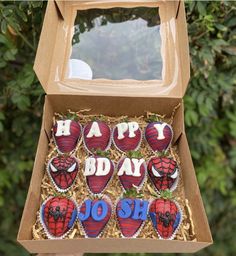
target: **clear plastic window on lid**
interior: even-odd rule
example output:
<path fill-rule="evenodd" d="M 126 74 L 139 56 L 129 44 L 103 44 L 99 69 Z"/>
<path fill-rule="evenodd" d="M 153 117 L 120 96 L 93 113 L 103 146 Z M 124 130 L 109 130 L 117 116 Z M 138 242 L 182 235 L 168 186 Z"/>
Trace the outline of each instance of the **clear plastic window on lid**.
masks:
<path fill-rule="evenodd" d="M 160 31 L 160 18 L 158 12 L 158 8 L 141 7 L 135 8 L 122 8 L 98 9 L 78 10 L 74 24 L 74 34 L 72 38 L 72 47 L 69 62 L 68 79 L 75 79 L 90 80 L 98 79 L 121 80 L 125 79 L 140 80 L 162 80 L 163 61 L 161 51 L 162 43 Z"/>

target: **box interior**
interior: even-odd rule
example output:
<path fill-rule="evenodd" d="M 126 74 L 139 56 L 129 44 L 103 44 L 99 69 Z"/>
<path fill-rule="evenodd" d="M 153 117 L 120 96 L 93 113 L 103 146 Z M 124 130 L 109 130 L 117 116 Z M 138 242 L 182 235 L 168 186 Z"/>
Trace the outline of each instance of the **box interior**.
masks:
<path fill-rule="evenodd" d="M 73 245 L 70 252 L 142 252 L 154 252 L 159 250 L 162 252 L 192 252 L 211 244 L 212 240 L 207 220 L 201 199 L 186 137 L 183 125 L 183 107 L 181 99 L 150 98 L 107 97 L 52 95 L 46 97 L 42 127 L 30 186 L 18 236 L 18 241 L 31 252 L 41 252 L 68 253 L 68 246 Z M 59 241 L 55 240 L 46 240 L 32 241 L 32 227 L 36 219 L 36 213 L 39 208 L 40 198 L 40 187 L 45 168 L 45 161 L 48 150 L 48 140 L 51 134 L 52 119 L 54 112 L 65 112 L 69 109 L 76 111 L 86 108 L 91 108 L 91 113 L 96 113 L 113 116 L 125 115 L 134 116 L 142 115 L 147 111 L 164 114 L 169 118 L 174 107 L 181 103 L 180 109 L 178 108 L 174 117 L 173 127 L 175 135 L 173 143 L 177 143 L 180 157 L 185 191 L 185 196 L 189 201 L 193 216 L 194 225 L 197 238 L 197 242 L 167 241 L 152 239 L 93 239 L 93 246 L 89 245 L 90 239 L 67 239 Z M 133 246 L 129 247 L 130 240 Z M 106 240 L 110 240 L 108 245 Z M 67 244 L 67 248 L 62 246 Z"/>

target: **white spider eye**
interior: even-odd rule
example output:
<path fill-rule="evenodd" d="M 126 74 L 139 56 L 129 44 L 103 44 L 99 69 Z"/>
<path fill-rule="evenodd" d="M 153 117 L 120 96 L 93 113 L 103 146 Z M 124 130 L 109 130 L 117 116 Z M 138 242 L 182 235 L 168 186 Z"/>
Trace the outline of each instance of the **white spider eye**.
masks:
<path fill-rule="evenodd" d="M 157 177 L 161 177 L 161 176 L 157 170 L 153 167 L 152 166 L 152 171 L 154 176 Z"/>
<path fill-rule="evenodd" d="M 171 175 L 169 176 L 173 179 L 176 179 L 178 175 L 178 169 L 176 169 L 176 171 Z"/>
<path fill-rule="evenodd" d="M 51 162 L 50 164 L 50 168 L 52 172 L 57 172 L 58 171 L 52 164 Z"/>
<path fill-rule="evenodd" d="M 76 167 L 76 163 L 75 163 L 66 171 L 69 173 L 73 172 L 74 171 Z"/>

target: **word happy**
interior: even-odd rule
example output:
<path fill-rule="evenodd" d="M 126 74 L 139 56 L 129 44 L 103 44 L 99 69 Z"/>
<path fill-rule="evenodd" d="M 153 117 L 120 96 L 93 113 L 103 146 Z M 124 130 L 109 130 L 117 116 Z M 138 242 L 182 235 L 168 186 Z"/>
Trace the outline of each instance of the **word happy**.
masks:
<path fill-rule="evenodd" d="M 122 152 L 135 151 L 140 147 L 143 138 L 141 130 L 138 123 L 133 121 L 131 122 L 122 122 L 117 124 L 111 129 L 105 122 L 101 121 L 94 121 L 86 124 L 82 132 L 82 127 L 80 123 L 67 119 L 69 120 L 59 120 L 57 121 L 53 131 L 57 146 L 62 149 L 65 148 L 72 151 L 74 150 L 79 140 L 81 133 L 85 147 L 91 154 L 98 149 L 105 151 L 109 149 L 112 142 L 116 148 Z M 163 122 L 152 122 L 154 123 L 149 123 L 145 129 L 144 136 L 147 142 L 153 151 L 160 151 L 167 150 L 172 140 L 173 134 L 172 128 L 167 123 Z M 60 151 L 64 154 L 63 150 Z"/>

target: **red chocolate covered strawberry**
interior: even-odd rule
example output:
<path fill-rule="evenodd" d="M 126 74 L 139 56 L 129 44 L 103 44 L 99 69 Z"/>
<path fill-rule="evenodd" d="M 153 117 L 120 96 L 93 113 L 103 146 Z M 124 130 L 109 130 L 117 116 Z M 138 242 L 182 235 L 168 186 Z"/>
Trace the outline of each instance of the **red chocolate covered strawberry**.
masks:
<path fill-rule="evenodd" d="M 40 221 L 45 231 L 48 238 L 53 239 L 60 239 L 65 237 L 72 229 L 76 220 L 78 212 L 77 210 L 77 206 L 74 200 L 64 197 L 50 197 L 41 205 L 40 212 Z"/>
<path fill-rule="evenodd" d="M 95 238 L 100 236 L 110 219 L 112 214 L 112 205 L 110 199 L 106 196 L 101 197 L 103 198 L 90 199 L 86 199 L 82 204 L 79 209 L 79 212 L 78 217 L 81 223 L 82 229 L 84 230 L 85 236 L 86 237 L 91 238 Z"/>
<path fill-rule="evenodd" d="M 150 147 L 154 152 L 158 152 L 165 151 L 170 147 L 173 137 L 173 132 L 172 127 L 168 124 L 164 122 L 159 121 L 155 121 L 148 124 L 145 130 L 145 138 Z"/>
<path fill-rule="evenodd" d="M 99 150 L 105 151 L 109 149 L 111 145 L 111 131 L 109 127 L 105 122 L 101 121 L 94 121 L 89 123 L 84 127 L 83 132 L 83 139 L 85 147 L 90 153 L 94 153 L 94 151 Z"/>
<path fill-rule="evenodd" d="M 149 202 L 146 200 L 138 199 L 141 195 L 137 193 L 135 189 L 133 188 L 125 193 L 123 197 L 117 202 L 116 209 L 116 214 L 119 228 L 123 237 L 129 238 L 133 238 L 137 237 L 147 219 L 148 210 L 148 206 Z"/>
<path fill-rule="evenodd" d="M 174 159 L 168 157 L 162 156 L 164 157 L 153 157 L 149 160 L 147 170 L 148 168 L 148 173 L 151 180 L 154 185 L 156 190 L 159 192 L 163 190 L 167 190 L 174 191 L 176 188 L 178 183 L 179 175 L 179 169 L 177 163 Z"/>
<path fill-rule="evenodd" d="M 57 191 L 61 192 L 65 192 L 69 190 L 73 184 L 77 176 L 79 168 L 79 164 L 77 159 L 75 157 L 71 156 L 64 155 L 60 155 L 55 157 L 50 160 L 47 166 L 47 172 Z"/>
<path fill-rule="evenodd" d="M 146 176 L 146 165 L 145 161 L 141 156 L 140 152 L 136 151 L 131 151 L 128 153 L 128 157 L 124 157 L 118 162 L 117 169 L 117 174 L 121 183 L 122 187 L 124 190 L 128 190 L 134 187 L 138 188 L 139 190 L 143 186 Z"/>
<path fill-rule="evenodd" d="M 156 199 L 151 202 L 149 210 L 149 214 L 152 221 L 153 226 L 157 233 L 160 239 L 170 239 L 170 240 L 174 239 L 176 232 L 177 232 L 182 221 L 182 213 L 181 209 L 179 205 L 175 200 L 171 199 L 169 198 L 171 198 L 170 193 L 168 196 L 169 190 L 168 193 L 162 194 L 161 198 Z"/>
<path fill-rule="evenodd" d="M 138 150 L 139 147 L 141 143 L 142 137 L 142 133 L 138 123 L 136 122 L 124 122 L 116 125 L 113 131 L 113 136 L 112 134 L 114 144 L 120 152 L 134 151 Z"/>
<path fill-rule="evenodd" d="M 91 156 L 86 159 L 85 160 L 85 167 L 84 176 L 86 177 L 86 181 L 88 188 L 92 194 L 101 194 L 106 188 L 112 178 L 114 171 L 114 164 L 108 157 L 104 156 L 102 156 L 104 152 L 98 152 L 99 155 Z"/>
<path fill-rule="evenodd" d="M 81 136 L 82 131 L 82 127 L 79 122 L 73 121 L 75 120 L 66 119 L 64 120 L 58 120 L 53 127 L 53 137 L 59 153 L 70 153 L 74 151 Z"/>

